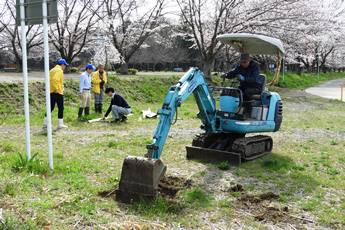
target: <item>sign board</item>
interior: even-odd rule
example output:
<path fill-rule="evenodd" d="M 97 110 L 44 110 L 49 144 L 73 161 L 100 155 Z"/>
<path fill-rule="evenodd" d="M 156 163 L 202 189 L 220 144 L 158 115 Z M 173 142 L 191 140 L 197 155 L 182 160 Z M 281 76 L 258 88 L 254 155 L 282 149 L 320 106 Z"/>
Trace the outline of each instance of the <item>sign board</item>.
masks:
<path fill-rule="evenodd" d="M 43 0 L 26 0 L 24 1 L 25 13 L 25 24 L 27 25 L 42 24 L 43 22 L 42 4 Z M 57 22 L 58 15 L 57 6 L 57 0 L 47 0 L 48 20 L 49 24 Z M 20 26 L 20 0 L 16 0 L 16 22 L 17 26 Z"/>

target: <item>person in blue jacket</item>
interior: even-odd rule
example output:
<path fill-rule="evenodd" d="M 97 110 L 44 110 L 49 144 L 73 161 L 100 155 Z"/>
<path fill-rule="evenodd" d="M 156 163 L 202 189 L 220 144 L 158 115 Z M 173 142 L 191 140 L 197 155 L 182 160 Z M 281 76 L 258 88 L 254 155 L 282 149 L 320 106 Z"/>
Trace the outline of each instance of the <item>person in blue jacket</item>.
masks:
<path fill-rule="evenodd" d="M 260 71 L 257 63 L 253 60 L 252 59 L 249 54 L 243 53 L 245 54 L 241 54 L 240 60 L 240 64 L 233 70 L 222 75 L 222 77 L 227 78 L 235 78 L 237 77 L 240 81 L 240 85 L 239 87 L 242 91 L 245 99 L 249 99 L 251 95 L 256 94 L 260 94 L 264 86 L 265 80 L 264 78 L 260 76 Z"/>
<path fill-rule="evenodd" d="M 108 87 L 110 88 L 106 88 L 105 93 L 107 95 L 110 97 L 111 97 L 111 102 L 103 118 L 103 121 L 112 111 L 112 122 L 121 122 L 126 120 L 128 118 L 125 116 L 131 113 L 131 108 L 125 99 L 120 95 L 116 93 L 115 92 L 114 88 Z"/>

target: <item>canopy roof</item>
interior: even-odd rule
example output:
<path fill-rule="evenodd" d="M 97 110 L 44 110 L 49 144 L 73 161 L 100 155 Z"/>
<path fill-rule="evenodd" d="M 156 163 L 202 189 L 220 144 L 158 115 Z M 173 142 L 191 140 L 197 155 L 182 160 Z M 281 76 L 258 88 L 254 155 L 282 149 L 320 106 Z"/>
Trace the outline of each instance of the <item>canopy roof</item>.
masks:
<path fill-rule="evenodd" d="M 217 40 L 225 44 L 231 45 L 234 48 L 239 52 L 243 53 L 256 54 L 277 55 L 278 53 L 282 56 L 285 52 L 282 42 L 278 39 L 262 35 L 246 33 L 228 33 L 230 34 L 225 34 L 217 36 Z"/>

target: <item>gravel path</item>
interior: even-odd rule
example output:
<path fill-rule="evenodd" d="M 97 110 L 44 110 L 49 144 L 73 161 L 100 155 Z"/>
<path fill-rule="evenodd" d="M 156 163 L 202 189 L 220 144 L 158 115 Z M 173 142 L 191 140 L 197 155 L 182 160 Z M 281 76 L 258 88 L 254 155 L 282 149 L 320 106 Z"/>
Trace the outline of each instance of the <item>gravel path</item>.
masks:
<path fill-rule="evenodd" d="M 345 78 L 341 79 L 339 79 L 328 81 L 318 86 L 309 88 L 307 89 L 306 90 L 307 93 L 325 98 L 333 99 L 337 99 L 340 100 L 341 96 L 341 92 L 340 85 L 343 84 L 344 84 L 344 88 L 345 86 Z M 344 96 L 345 98 L 345 89 L 344 90 Z M 343 101 L 345 101 L 345 100 L 343 97 Z"/>

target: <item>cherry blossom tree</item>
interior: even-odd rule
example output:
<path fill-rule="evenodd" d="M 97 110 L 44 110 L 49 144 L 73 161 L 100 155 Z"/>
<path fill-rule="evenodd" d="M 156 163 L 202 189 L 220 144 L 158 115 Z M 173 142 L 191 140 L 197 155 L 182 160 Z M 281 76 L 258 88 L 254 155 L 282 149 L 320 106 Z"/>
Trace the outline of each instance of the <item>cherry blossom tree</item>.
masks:
<path fill-rule="evenodd" d="M 298 6 L 294 10 L 294 17 L 288 18 L 265 32 L 277 37 L 283 41 L 286 49 L 286 60 L 291 63 L 299 63 L 304 68 L 309 71 L 315 70 L 318 65 L 321 69 L 325 70 L 330 56 L 335 52 L 339 52 L 342 48 L 342 37 L 344 37 L 344 20 L 343 15 L 345 4 L 341 1 L 328 1 L 305 0 L 299 1 Z"/>
<path fill-rule="evenodd" d="M 0 34 L 0 39 L 2 42 L 2 48 L 6 49 L 14 55 L 16 64 L 17 64 L 17 69 L 20 70 L 22 63 L 21 44 L 21 40 L 20 31 L 15 21 L 16 17 L 15 4 L 15 0 L 6 0 L 3 7 L 4 7 L 3 15 L 0 21 L 0 27 L 2 27 L 2 31 Z M 30 51 L 36 48 L 40 48 L 43 43 L 42 38 L 42 31 L 41 26 L 37 25 L 30 25 L 26 27 L 27 45 L 27 53 L 30 57 Z"/>
<path fill-rule="evenodd" d="M 59 53 L 61 57 L 65 59 L 68 63 L 72 63 L 75 58 L 88 46 L 91 46 L 95 38 L 94 34 L 96 30 L 98 18 L 97 19 L 96 14 L 102 5 L 102 2 L 95 0 L 59 0 L 58 3 L 59 15 L 57 23 L 51 25 L 49 36 L 52 44 Z"/>
<path fill-rule="evenodd" d="M 148 2 L 136 0 L 104 0 L 105 6 L 105 15 L 100 14 L 100 18 L 106 24 L 114 46 L 118 51 L 120 55 L 121 65 L 121 74 L 128 74 L 128 63 L 135 52 L 137 52 L 147 39 L 160 28 L 164 26 L 164 22 L 161 20 L 163 16 L 162 12 L 164 5 L 164 0 L 155 0 L 151 6 L 147 6 Z"/>
<path fill-rule="evenodd" d="M 202 60 L 201 67 L 208 78 L 211 78 L 211 71 L 213 68 L 215 57 L 223 47 L 216 39 L 217 35 L 224 33 L 245 32 L 252 32 L 264 28 L 277 24 L 279 21 L 284 20 L 286 16 L 281 16 L 277 17 L 278 13 L 284 12 L 293 8 L 297 0 L 284 1 L 272 0 L 263 1 L 255 0 L 211 0 L 176 0 L 180 9 L 181 15 L 185 24 L 190 28 L 190 34 L 192 35 L 194 43 L 200 53 Z"/>

